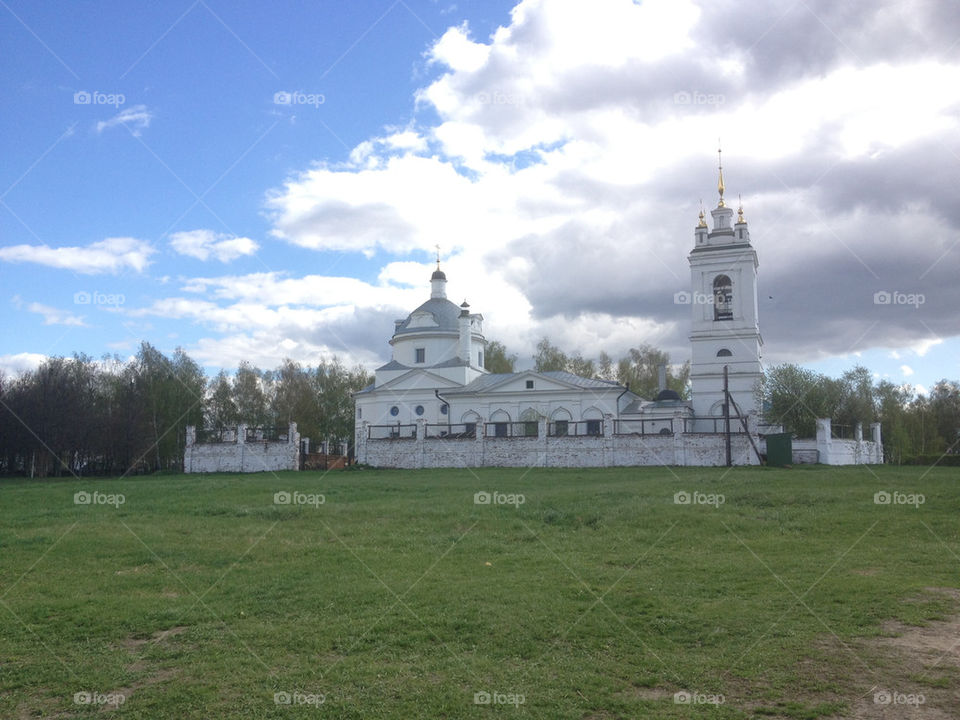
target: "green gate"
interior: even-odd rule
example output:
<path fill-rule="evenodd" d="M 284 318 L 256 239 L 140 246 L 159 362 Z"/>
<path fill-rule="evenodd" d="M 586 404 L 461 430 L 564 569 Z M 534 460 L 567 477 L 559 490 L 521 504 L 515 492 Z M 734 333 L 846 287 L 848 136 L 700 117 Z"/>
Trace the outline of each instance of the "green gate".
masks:
<path fill-rule="evenodd" d="M 778 433 L 766 435 L 767 461 L 767 466 L 782 467 L 787 466 L 792 464 L 792 433 Z"/>

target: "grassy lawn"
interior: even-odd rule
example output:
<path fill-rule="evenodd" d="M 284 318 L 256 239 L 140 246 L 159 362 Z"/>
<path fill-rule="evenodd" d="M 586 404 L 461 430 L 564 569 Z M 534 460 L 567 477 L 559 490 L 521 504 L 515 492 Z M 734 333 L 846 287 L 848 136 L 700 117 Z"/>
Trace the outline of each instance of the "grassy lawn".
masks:
<path fill-rule="evenodd" d="M 0 717 L 257 718 L 483 718 L 494 714 L 518 718 L 844 717 L 879 688 L 925 694 L 931 711 L 960 685 L 955 656 L 908 672 L 879 644 L 894 623 L 904 627 L 942 623 L 958 613 L 956 597 L 942 588 L 960 588 L 960 473 L 957 469 L 804 467 L 793 469 L 695 469 L 350 471 L 50 481 L 0 480 Z M 923 504 L 874 504 L 875 492 L 922 493 Z M 475 504 L 477 491 L 498 492 L 523 504 Z M 99 493 L 90 504 L 74 504 L 76 492 Z M 713 504 L 674 502 L 681 491 Z M 289 504 L 275 504 L 275 493 L 297 491 Z M 689 704 L 675 702 L 677 692 L 691 692 Z M 87 705 L 73 699 L 82 692 L 93 693 Z M 489 693 L 490 704 L 475 703 L 477 693 Z"/>

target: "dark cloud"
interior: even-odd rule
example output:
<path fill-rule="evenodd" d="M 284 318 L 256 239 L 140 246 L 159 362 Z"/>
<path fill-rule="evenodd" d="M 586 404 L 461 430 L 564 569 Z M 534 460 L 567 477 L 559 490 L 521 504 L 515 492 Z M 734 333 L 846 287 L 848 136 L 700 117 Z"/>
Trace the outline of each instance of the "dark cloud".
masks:
<path fill-rule="evenodd" d="M 879 62 L 896 62 L 926 58 L 956 58 L 960 53 L 956 42 L 960 35 L 960 16 L 954 3 L 937 0 L 866 2 L 837 2 L 833 0 L 779 0 L 757 3 L 729 1 L 701 3 L 702 14 L 699 26 L 706 56 L 722 58 L 734 54 L 747 58 L 748 87 L 754 90 L 767 90 L 801 78 L 821 76 L 841 64 L 861 66 Z"/>
<path fill-rule="evenodd" d="M 395 319 L 405 317 L 413 308 L 364 308 L 360 307 L 313 330 L 305 333 L 300 329 L 295 330 L 297 337 L 301 337 L 311 343 L 328 347 L 332 352 L 359 357 L 369 353 L 385 358 L 390 358 L 390 347 L 387 342 L 393 333 Z"/>

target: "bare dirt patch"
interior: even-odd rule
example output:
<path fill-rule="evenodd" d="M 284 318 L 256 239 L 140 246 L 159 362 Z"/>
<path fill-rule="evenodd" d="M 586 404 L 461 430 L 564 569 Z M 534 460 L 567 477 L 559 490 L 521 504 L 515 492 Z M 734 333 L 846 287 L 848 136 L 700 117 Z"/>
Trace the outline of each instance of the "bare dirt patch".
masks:
<path fill-rule="evenodd" d="M 157 631 L 149 638 L 127 638 L 119 642 L 120 646 L 128 650 L 133 651 L 149 643 L 154 643 L 161 642 L 170 637 L 181 634 L 187 630 L 188 626 L 176 626 L 165 630 Z"/>
<path fill-rule="evenodd" d="M 937 720 L 960 717 L 960 615 L 954 614 L 942 620 L 932 620 L 923 626 L 913 626 L 890 620 L 882 625 L 884 636 L 861 641 L 858 646 L 874 673 L 866 675 L 873 685 L 852 703 L 851 717 L 855 719 L 880 718 L 884 720 L 898 720 L 902 718 L 922 718 Z M 923 597 L 910 599 L 914 602 L 930 601 L 931 596 L 945 596 L 960 602 L 960 591 L 952 588 L 925 588 Z"/>
<path fill-rule="evenodd" d="M 140 657 L 127 666 L 127 670 L 134 673 L 149 673 L 127 686 L 110 691 L 115 695 L 123 696 L 125 703 L 134 693 L 147 687 L 163 683 L 168 681 L 179 675 L 179 670 L 168 668 L 157 668 L 150 672 L 151 663 Z M 189 630 L 188 626 L 175 626 L 170 628 L 154 632 L 150 638 L 127 638 L 120 641 L 119 646 L 133 654 L 139 651 L 145 651 L 148 644 L 160 644 Z M 122 708 L 122 703 L 113 705 L 104 705 L 100 707 L 100 712 L 109 712 Z"/>
<path fill-rule="evenodd" d="M 640 687 L 634 687 L 621 693 L 625 698 L 635 700 L 656 701 L 674 698 L 674 691 L 662 688 Z"/>

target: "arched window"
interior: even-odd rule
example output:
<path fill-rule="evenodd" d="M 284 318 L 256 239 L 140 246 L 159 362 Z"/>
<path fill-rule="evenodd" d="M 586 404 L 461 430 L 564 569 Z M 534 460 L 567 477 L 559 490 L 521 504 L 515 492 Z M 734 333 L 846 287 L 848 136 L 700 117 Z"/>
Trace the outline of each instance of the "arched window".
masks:
<path fill-rule="evenodd" d="M 550 418 L 550 424 L 548 427 L 548 434 L 552 436 L 567 436 L 569 433 L 569 424 L 572 419 L 572 415 L 567 409 L 560 407 L 553 411 Z"/>
<path fill-rule="evenodd" d="M 509 437 L 509 428 L 511 420 L 509 414 L 502 410 L 498 410 L 490 415 L 490 421 L 493 425 L 494 435 L 496 437 Z"/>
<path fill-rule="evenodd" d="M 716 357 L 732 357 L 732 352 L 728 349 L 722 348 L 716 352 Z"/>
<path fill-rule="evenodd" d="M 592 406 L 583 411 L 582 418 L 585 422 L 587 435 L 599 436 L 603 434 L 602 421 L 603 416 L 600 410 Z"/>
<path fill-rule="evenodd" d="M 721 274 L 714 279 L 713 286 L 713 292 L 715 320 L 729 320 L 733 318 L 732 301 L 732 283 L 728 276 Z"/>
<path fill-rule="evenodd" d="M 461 422 L 464 426 L 464 431 L 463 436 L 468 438 L 472 437 L 476 437 L 476 428 L 480 420 L 479 414 L 471 410 L 463 414 L 461 418 Z"/>
<path fill-rule="evenodd" d="M 523 436 L 533 437 L 538 435 L 538 425 L 539 413 L 530 407 L 521 413 L 520 420 L 523 424 Z"/>

